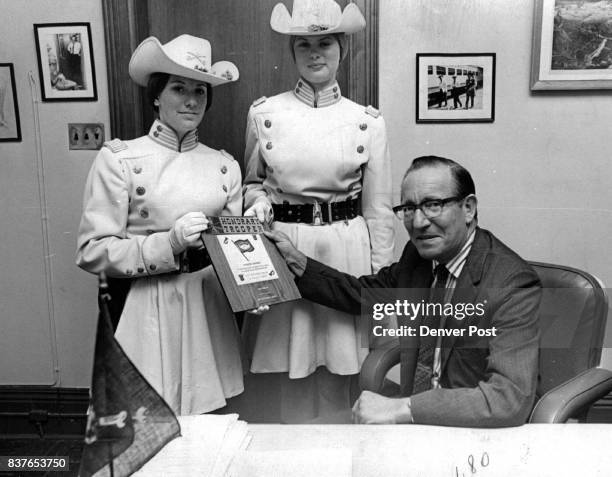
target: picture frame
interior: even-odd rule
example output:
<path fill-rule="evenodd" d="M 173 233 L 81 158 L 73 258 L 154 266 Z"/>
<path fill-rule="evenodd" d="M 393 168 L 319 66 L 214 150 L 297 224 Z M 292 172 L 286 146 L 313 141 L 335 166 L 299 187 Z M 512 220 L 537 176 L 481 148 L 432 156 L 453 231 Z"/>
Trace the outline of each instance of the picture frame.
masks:
<path fill-rule="evenodd" d="M 598 0 L 535 0 L 531 77 L 531 90 L 567 90 L 612 89 L 612 41 L 608 40 L 612 35 L 612 10 L 604 7 L 605 3 Z"/>
<path fill-rule="evenodd" d="M 18 102 L 14 70 L 14 63 L 0 63 L 0 142 L 22 142 Z"/>
<path fill-rule="evenodd" d="M 495 75 L 496 53 L 417 53 L 416 58 L 416 123 L 463 123 L 493 122 L 495 114 Z"/>
<path fill-rule="evenodd" d="M 47 24 L 34 24 L 34 28 L 42 101 L 46 102 L 57 101 L 97 101 L 97 91 L 90 23 L 49 23 Z"/>

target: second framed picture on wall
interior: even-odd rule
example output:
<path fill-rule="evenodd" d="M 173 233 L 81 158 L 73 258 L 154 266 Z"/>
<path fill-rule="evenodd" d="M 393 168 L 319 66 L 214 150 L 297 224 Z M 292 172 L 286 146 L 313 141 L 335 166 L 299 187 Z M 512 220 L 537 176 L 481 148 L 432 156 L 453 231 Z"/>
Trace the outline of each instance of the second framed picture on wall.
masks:
<path fill-rule="evenodd" d="M 446 54 L 436 53 L 419 53 L 416 58 L 417 74 L 417 88 L 416 123 L 471 122 L 493 122 L 495 109 L 495 53 L 450 53 Z"/>
<path fill-rule="evenodd" d="M 55 24 L 34 24 L 34 29 L 39 69 L 42 101 L 97 101 L 97 93 L 91 34 L 89 23 L 67 23 Z"/>

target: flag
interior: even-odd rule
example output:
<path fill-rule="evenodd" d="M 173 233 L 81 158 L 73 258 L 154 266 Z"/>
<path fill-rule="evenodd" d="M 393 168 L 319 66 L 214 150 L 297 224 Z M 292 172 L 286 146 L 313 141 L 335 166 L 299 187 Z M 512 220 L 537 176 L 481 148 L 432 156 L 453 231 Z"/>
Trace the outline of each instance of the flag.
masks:
<path fill-rule="evenodd" d="M 100 313 L 98 319 L 90 400 L 84 446 L 79 473 L 80 477 L 97 476 L 121 477 L 130 475 L 141 467 L 170 441 L 180 435 L 180 427 L 173 411 L 140 373 L 114 338 L 108 311 L 108 302 L 110 298 L 105 277 L 101 273 L 100 280 Z"/>
<path fill-rule="evenodd" d="M 242 239 L 238 240 L 235 240 L 234 243 L 240 251 L 242 253 L 251 252 L 255 250 L 254 247 L 251 242 L 247 239 Z"/>

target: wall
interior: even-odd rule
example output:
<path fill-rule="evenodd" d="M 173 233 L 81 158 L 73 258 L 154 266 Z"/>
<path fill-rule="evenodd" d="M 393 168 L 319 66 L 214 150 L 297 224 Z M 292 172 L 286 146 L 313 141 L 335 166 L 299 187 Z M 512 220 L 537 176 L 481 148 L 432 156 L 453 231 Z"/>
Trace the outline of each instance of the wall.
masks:
<path fill-rule="evenodd" d="M 101 2 L 97 0 L 30 0 L 23 2 L 0 0 L 3 21 L 0 45 L 0 62 L 14 63 L 23 141 L 18 143 L 0 143 L 0 222 L 2 226 L 2 239 L 0 243 L 0 320 L 2 327 L 0 338 L 0 384 L 30 384 L 84 387 L 89 386 L 96 314 L 96 283 L 94 278 L 79 270 L 74 263 L 75 235 L 80 215 L 83 183 L 96 151 L 68 151 L 68 122 L 103 122 L 108 132 L 109 120 L 107 82 Z M 39 78 L 33 28 L 33 23 L 53 23 L 58 22 L 91 22 L 98 95 L 98 102 L 33 102 L 28 74 L 31 70 L 36 81 L 35 97 L 40 98 Z M 40 156 L 37 160 L 37 135 L 33 105 L 37 107 L 40 121 Z"/>
<path fill-rule="evenodd" d="M 550 92 L 535 94 L 530 92 L 530 74 L 533 0 L 381 0 L 380 33 L 380 106 L 388 125 L 394 173 L 393 190 L 398 201 L 401 176 L 412 158 L 426 154 L 436 154 L 456 159 L 473 173 L 479 200 L 479 219 L 482 226 L 491 230 L 526 259 L 565 264 L 588 270 L 612 287 L 612 254 L 608 251 L 612 229 L 612 158 L 608 144 L 612 135 L 612 95 L 610 91 Z M 495 123 L 489 124 L 415 124 L 415 59 L 417 53 L 458 52 L 496 52 L 497 58 Z M 612 369 L 612 350 L 605 350 L 601 363 Z M 398 250 L 405 244 L 408 235 L 401 230 Z M 608 326 L 606 342 L 612 343 L 612 330 Z"/>

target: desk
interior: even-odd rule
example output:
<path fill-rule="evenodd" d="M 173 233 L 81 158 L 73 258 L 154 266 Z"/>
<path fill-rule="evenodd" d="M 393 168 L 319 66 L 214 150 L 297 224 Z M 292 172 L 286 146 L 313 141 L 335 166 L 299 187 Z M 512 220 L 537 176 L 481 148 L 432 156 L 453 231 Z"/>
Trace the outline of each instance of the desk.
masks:
<path fill-rule="evenodd" d="M 595 476 L 608 477 L 612 475 L 612 424 L 530 424 L 519 427 L 499 429 L 474 429 L 412 425 L 295 425 L 247 424 L 236 422 L 237 415 L 201 415 L 179 417 L 183 435 L 171 442 L 142 469 L 142 476 L 222 475 L 224 471 L 212 472 L 213 468 L 219 470 L 215 457 L 222 454 L 229 458 L 235 455 L 236 475 L 251 477 L 256 474 L 270 476 L 269 468 L 274 467 L 274 476 L 321 475 L 325 472 L 336 477 L 335 465 L 347 475 L 358 477 L 427 477 L 526 477 Z M 227 423 L 236 423 L 242 441 L 247 431 L 251 438 L 247 450 L 234 454 L 237 448 L 223 454 L 221 446 Z M 275 454 L 268 451 L 289 451 Z"/>
<path fill-rule="evenodd" d="M 325 448 L 349 448 L 352 452 L 353 476 L 366 477 L 394 476 L 503 477 L 590 476 L 612 476 L 612 425 L 586 424 L 531 424 L 515 428 L 497 429 L 471 429 L 410 425 L 250 425 L 248 429 L 253 438 L 247 450 L 253 451 Z"/>

